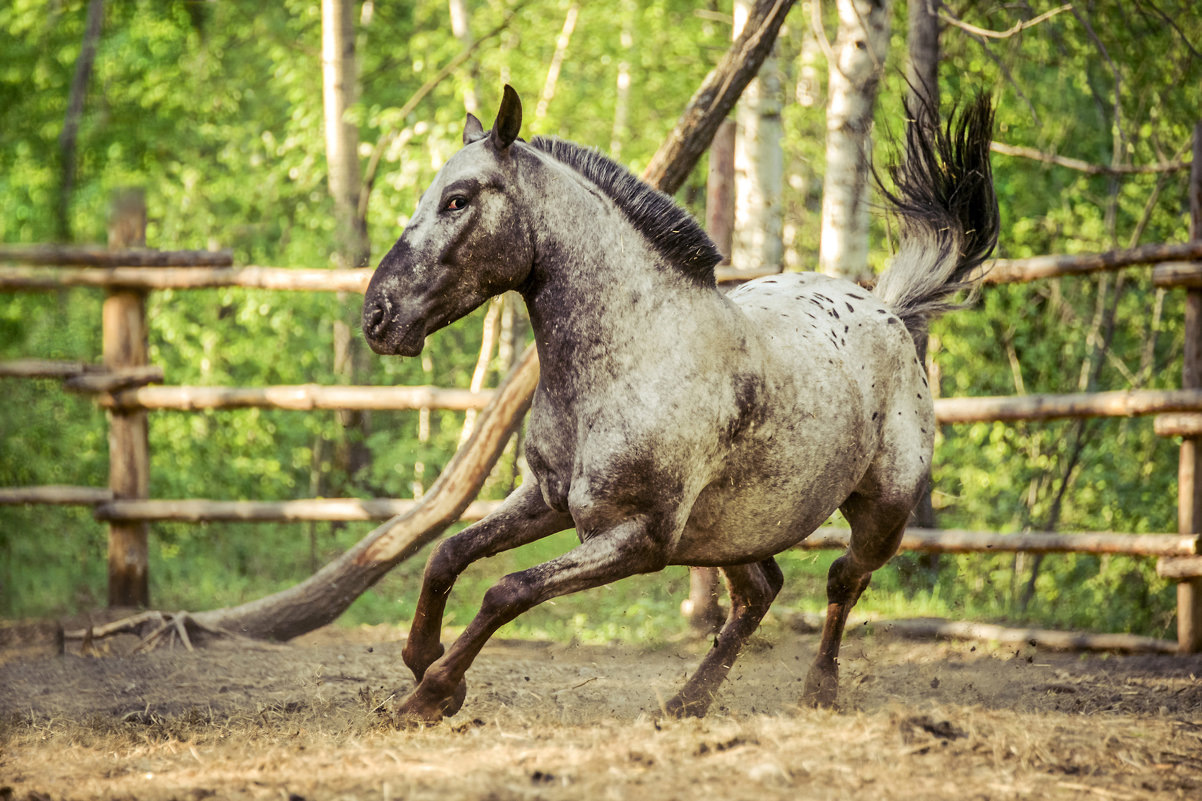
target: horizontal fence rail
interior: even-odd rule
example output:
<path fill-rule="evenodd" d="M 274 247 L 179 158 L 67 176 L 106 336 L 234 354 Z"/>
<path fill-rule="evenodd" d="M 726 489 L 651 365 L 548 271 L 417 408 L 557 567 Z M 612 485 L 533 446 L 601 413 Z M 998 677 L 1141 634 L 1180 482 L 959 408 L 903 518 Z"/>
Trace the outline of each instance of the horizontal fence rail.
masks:
<path fill-rule="evenodd" d="M 935 400 L 936 419 L 942 424 L 983 422 L 1010 422 L 1092 417 L 1127 417 L 1177 412 L 1202 412 L 1202 390 L 1128 390 L 1084 393 L 1007 396 L 943 398 Z"/>
<path fill-rule="evenodd" d="M 148 290 L 235 287 L 280 290 L 364 293 L 372 273 L 371 268 L 326 269 L 256 266 L 234 267 L 227 251 L 155 251 L 135 250 L 113 251 L 114 257 L 101 259 L 102 249 L 84 248 L 79 250 L 95 253 L 95 261 L 60 259 L 32 255 L 39 249 L 0 247 L 0 262 L 24 266 L 0 266 L 0 290 L 50 290 L 73 286 L 114 287 Z M 1156 244 L 1101 253 L 1032 257 L 1023 259 L 995 259 L 985 263 L 977 273 L 982 281 L 992 284 L 1019 283 L 1159 264 L 1163 265 L 1154 272 L 1154 281 L 1161 286 L 1202 287 L 1202 267 L 1188 261 L 1202 259 L 1202 242 L 1192 241 L 1182 243 Z M 717 268 L 716 276 L 720 283 L 738 282 L 781 272 L 777 269 L 751 271 Z"/>
<path fill-rule="evenodd" d="M 492 391 L 473 392 L 465 389 L 452 389 L 429 386 L 377 386 L 284 385 L 259 388 L 200 386 L 151 386 L 125 390 L 100 398 L 101 405 L 112 408 L 129 409 L 191 411 L 210 409 L 231 409 L 254 408 L 292 410 L 394 410 L 441 409 L 458 411 L 482 410 L 494 396 Z"/>
<path fill-rule="evenodd" d="M 94 506 L 95 518 L 105 521 L 247 522 L 346 521 L 382 521 L 417 509 L 419 500 L 399 499 L 318 498 L 283 501 L 226 501 L 203 499 L 114 500 L 110 490 L 84 487 L 50 486 L 0 489 L 0 504 L 69 504 Z M 1116 554 L 1171 557 L 1187 557 L 1202 554 L 1202 536 L 1163 533 L 1127 534 L 1108 532 L 1040 532 L 1002 533 L 971 530 L 908 528 L 903 536 L 900 550 L 946 553 L 999 552 Z M 849 542 L 849 529 L 824 525 L 797 546 L 805 550 L 845 549 Z M 464 522 L 478 521 L 498 508 L 503 501 L 474 501 L 459 518 Z"/>
<path fill-rule="evenodd" d="M 228 250 L 163 250 L 148 248 L 118 248 L 96 245 L 69 245 L 43 244 L 39 245 L 0 245 L 0 261 L 31 265 L 109 267 L 133 266 L 148 267 L 191 266 L 217 267 L 233 265 L 233 252 Z"/>

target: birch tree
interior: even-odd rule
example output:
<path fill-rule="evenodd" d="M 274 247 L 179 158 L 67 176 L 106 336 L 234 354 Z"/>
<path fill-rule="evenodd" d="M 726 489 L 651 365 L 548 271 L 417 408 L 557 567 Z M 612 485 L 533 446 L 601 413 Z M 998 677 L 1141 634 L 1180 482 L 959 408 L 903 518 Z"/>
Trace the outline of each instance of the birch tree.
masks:
<path fill-rule="evenodd" d="M 828 81 L 826 160 L 821 223 L 819 269 L 825 273 L 855 280 L 868 277 L 867 253 L 869 216 L 868 197 L 873 109 L 889 41 L 891 6 L 890 0 L 837 0 L 839 24 Z"/>
<path fill-rule="evenodd" d="M 329 191 L 334 203 L 336 234 L 334 261 L 337 268 L 366 267 L 369 253 L 365 219 L 358 214 L 361 179 L 358 157 L 359 137 L 357 127 L 346 117 L 357 96 L 357 65 L 355 53 L 354 4 L 352 0 L 322 0 L 322 60 L 324 124 Z M 354 374 L 354 348 L 350 325 L 345 318 L 334 321 L 334 372 L 343 380 L 351 384 Z M 365 466 L 369 457 L 363 446 L 352 439 L 338 444 L 339 460 L 350 475 Z M 364 413 L 339 411 L 338 418 L 345 432 L 360 428 L 364 422 Z M 348 302 L 345 316 L 349 318 L 352 312 Z"/>
<path fill-rule="evenodd" d="M 735 269 L 760 269 L 780 266 L 783 260 L 781 191 L 783 170 L 781 79 L 774 48 L 764 61 L 756 78 L 749 83 L 736 108 L 736 128 L 734 152 L 735 216 L 730 260 Z M 736 39 L 742 32 L 751 7 L 749 0 L 735 0 L 732 32 Z"/>

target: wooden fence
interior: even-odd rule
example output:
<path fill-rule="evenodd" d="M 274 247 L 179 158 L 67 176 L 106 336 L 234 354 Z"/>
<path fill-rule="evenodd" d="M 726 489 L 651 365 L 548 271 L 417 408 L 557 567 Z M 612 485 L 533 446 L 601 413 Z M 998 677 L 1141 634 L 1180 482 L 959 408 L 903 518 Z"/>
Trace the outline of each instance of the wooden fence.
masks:
<path fill-rule="evenodd" d="M 136 202 L 124 202 L 117 210 L 108 248 L 55 246 L 0 247 L 0 291 L 54 290 L 78 285 L 103 289 L 103 362 L 98 364 L 27 359 L 0 363 L 0 376 L 61 378 L 67 390 L 89 394 L 109 412 L 110 475 L 108 488 L 49 486 L 0 488 L 0 504 L 65 504 L 93 506 L 96 518 L 109 524 L 109 604 L 148 605 L 147 544 L 149 521 L 256 521 L 383 520 L 410 510 L 415 501 L 387 499 L 306 499 L 278 502 L 148 498 L 150 461 L 146 414 L 151 411 L 248 408 L 295 409 L 482 409 L 493 393 L 429 387 L 316 386 L 234 387 L 151 386 L 163 381 L 162 369 L 148 363 L 146 295 L 152 290 L 248 287 L 287 291 L 364 292 L 370 270 L 321 270 L 234 266 L 227 252 L 149 250 L 144 247 L 145 209 Z M 988 283 L 1021 282 L 1155 264 L 1154 284 L 1187 291 L 1182 390 L 937 399 L 935 412 L 940 424 L 1153 415 L 1158 434 L 1182 437 L 1179 471 L 1179 531 L 1175 534 L 1057 533 L 1023 534 L 912 529 L 905 534 L 902 549 L 933 552 L 1077 552 L 1156 556 L 1160 574 L 1178 582 L 1178 651 L 1202 652 L 1202 448 L 1202 267 L 1202 160 L 1195 150 L 1192 177 L 1193 216 L 1189 242 L 1105 253 L 993 261 L 983 279 Z M 802 545 L 808 548 L 845 548 L 846 531 L 823 528 Z M 496 504 L 477 500 L 463 519 L 479 519 Z M 720 272 L 719 281 L 747 280 L 748 273 Z"/>

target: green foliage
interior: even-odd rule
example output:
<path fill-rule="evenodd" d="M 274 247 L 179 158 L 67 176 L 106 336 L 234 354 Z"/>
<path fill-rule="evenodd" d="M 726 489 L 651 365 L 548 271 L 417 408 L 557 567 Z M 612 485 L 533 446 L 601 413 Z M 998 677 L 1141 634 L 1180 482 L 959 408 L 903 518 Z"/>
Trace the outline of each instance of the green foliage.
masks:
<path fill-rule="evenodd" d="M 65 220 L 74 241 L 102 241 L 112 191 L 132 184 L 148 189 L 151 247 L 233 249 L 237 263 L 330 267 L 336 238 L 324 156 L 319 3 L 303 0 L 264 5 L 133 0 L 109 4 L 79 129 L 75 183 Z M 608 150 L 617 142 L 623 162 L 641 170 L 729 39 L 729 2 L 711 3 L 704 13 L 684 0 L 626 0 L 618 4 L 582 4 L 554 96 L 540 117 L 537 103 L 570 2 L 485 0 L 470 4 L 473 35 L 484 36 L 517 8 L 512 22 L 406 115 L 407 100 L 460 50 L 440 0 L 365 4 L 356 15 L 361 91 L 350 113 L 367 151 L 385 142 L 367 206 L 373 257 L 388 250 L 437 167 L 459 146 L 466 89 L 474 87 L 487 125 L 504 79 L 527 98 L 525 135 L 555 134 Z M 1197 119 L 1202 25 L 1186 1 L 1156 4 L 1085 3 L 1010 38 L 983 40 L 947 27 L 941 72 L 946 107 L 980 87 L 995 88 L 999 141 L 1102 165 L 1144 165 L 1182 157 Z M 1176 387 L 1180 372 L 1182 298 L 1155 290 L 1145 270 L 1115 276 L 986 288 L 974 310 L 950 315 L 933 327 L 932 350 L 942 396 Z M 942 526 L 1007 531 L 1030 529 L 1164 531 L 1175 529 L 1175 443 L 1154 437 L 1149 420 L 943 427 L 937 447 L 934 498 Z M 422 440 L 418 413 L 374 413 L 366 443 L 373 462 L 352 476 L 337 455 L 348 435 L 332 413 L 245 411 L 151 414 L 152 497 L 287 499 L 322 495 L 407 496 L 418 479 L 428 485 L 456 449 L 463 415 L 436 411 Z M 1172 587 L 1156 578 L 1149 560 L 1056 555 L 1038 563 L 1008 556 L 945 557 L 935 566 L 906 554 L 876 577 L 863 611 L 1037 620 L 1051 625 L 1164 633 L 1172 628 Z M 151 357 L 172 384 L 235 385 L 334 383 L 333 322 L 356 319 L 358 298 L 227 289 L 150 295 Z M 64 166 L 59 142 L 84 28 L 87 0 L 14 0 L 0 7 L 0 242 L 53 241 Z M 1001 257 L 1087 252 L 1183 238 L 1188 208 L 1185 171 L 1112 177 L 998 155 L 993 162 L 1003 218 Z M 237 603 L 294 583 L 363 536 L 368 525 L 156 525 L 152 526 L 152 593 L 156 606 L 197 608 Z M 52 614 L 103 603 L 105 528 L 79 508 L 0 508 L 0 615 Z M 0 486 L 107 483 L 104 413 L 47 381 L 7 381 L 0 411 Z M 816 260 L 824 146 L 825 60 L 798 8 L 777 47 L 788 98 L 785 108 L 786 218 L 796 262 L 804 268 Z M 677 569 L 543 606 L 506 629 L 523 635 L 635 639 L 673 636 L 688 574 Z M 100 355 L 98 291 L 6 294 L 0 301 L 0 359 L 34 357 L 93 361 Z M 364 383 L 466 386 L 480 345 L 481 312 L 430 339 L 425 360 L 371 358 L 354 380 Z M 473 567 L 457 589 L 451 624 L 463 625 L 491 578 L 566 550 L 571 533 Z M 421 558 L 402 565 L 352 607 L 350 621 L 403 620 L 412 613 Z M 878 163 L 884 163 L 901 128 L 903 36 L 894 37 L 878 104 Z M 785 604 L 821 610 L 828 554 L 788 553 Z M 962 11 L 971 24 L 1003 31 L 1019 20 L 1012 5 Z M 624 62 L 632 75 L 627 123 L 616 128 L 617 75 Z M 486 496 L 501 497 L 514 482 L 515 460 L 507 455 L 488 484 Z M 680 201 L 701 212 L 703 168 L 679 192 Z M 890 253 L 890 229 L 883 223 L 873 230 L 875 267 Z M 904 29 L 905 3 L 897 3 L 894 31 Z"/>

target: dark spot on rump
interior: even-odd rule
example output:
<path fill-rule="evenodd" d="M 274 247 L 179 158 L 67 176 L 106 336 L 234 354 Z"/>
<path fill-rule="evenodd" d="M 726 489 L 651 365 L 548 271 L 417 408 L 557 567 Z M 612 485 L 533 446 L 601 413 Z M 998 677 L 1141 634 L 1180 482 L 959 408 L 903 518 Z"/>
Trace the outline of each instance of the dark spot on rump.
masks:
<path fill-rule="evenodd" d="M 855 309 L 853 305 L 849 302 L 844 301 L 847 307 L 849 312 L 854 313 Z"/>

